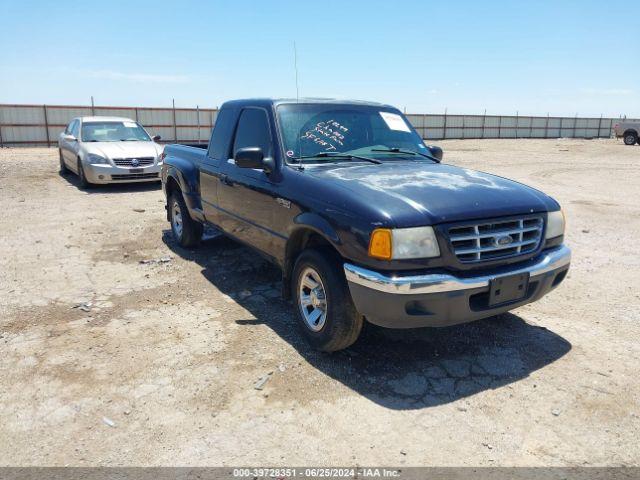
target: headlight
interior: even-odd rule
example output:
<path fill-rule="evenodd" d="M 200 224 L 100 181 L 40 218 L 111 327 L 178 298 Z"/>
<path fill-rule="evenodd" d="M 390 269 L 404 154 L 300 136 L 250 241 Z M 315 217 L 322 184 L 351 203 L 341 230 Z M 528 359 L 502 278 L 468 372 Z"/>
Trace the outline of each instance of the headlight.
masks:
<path fill-rule="evenodd" d="M 378 229 L 374 230 L 371 236 L 369 248 L 369 255 L 373 257 L 386 260 L 399 259 L 428 258 L 440 256 L 438 244 L 433 228 L 429 226 L 424 227 L 420 227 L 400 229 Z"/>
<path fill-rule="evenodd" d="M 109 161 L 105 158 L 99 155 L 95 154 L 88 154 L 87 159 L 88 163 L 93 164 L 109 164 Z"/>
<path fill-rule="evenodd" d="M 545 238 L 548 239 L 554 238 L 560 236 L 564 234 L 565 226 L 565 219 L 564 214 L 562 210 L 552 212 L 548 212 L 547 217 L 547 225 Z"/>

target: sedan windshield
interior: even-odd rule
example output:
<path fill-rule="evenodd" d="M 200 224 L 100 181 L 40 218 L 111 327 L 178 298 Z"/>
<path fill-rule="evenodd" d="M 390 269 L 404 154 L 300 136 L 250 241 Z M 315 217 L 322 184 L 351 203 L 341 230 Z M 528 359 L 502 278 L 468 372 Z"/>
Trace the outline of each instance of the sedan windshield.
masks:
<path fill-rule="evenodd" d="M 408 157 L 423 160 L 431 155 L 424 142 L 399 111 L 386 107 L 346 104 L 319 104 L 282 104 L 277 109 L 279 121 L 288 161 L 301 162 L 334 161 L 343 160 L 350 155 L 389 159 Z"/>
<path fill-rule="evenodd" d="M 150 141 L 150 138 L 141 126 L 135 122 L 129 121 L 111 121 L 107 122 L 83 122 L 81 132 L 81 140 L 84 142 L 107 142 L 130 141 Z"/>

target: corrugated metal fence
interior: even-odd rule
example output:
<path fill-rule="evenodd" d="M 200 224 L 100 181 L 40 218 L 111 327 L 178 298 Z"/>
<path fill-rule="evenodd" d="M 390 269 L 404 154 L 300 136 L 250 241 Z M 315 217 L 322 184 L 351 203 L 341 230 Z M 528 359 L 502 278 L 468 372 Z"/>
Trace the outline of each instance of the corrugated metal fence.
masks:
<path fill-rule="evenodd" d="M 91 106 L 0 104 L 0 146 L 56 145 L 59 134 L 74 117 L 91 115 L 120 116 L 134 119 L 144 126 L 152 135 L 161 135 L 163 142 L 194 143 L 207 142 L 217 115 L 217 109 Z M 514 138 L 609 138 L 612 134 L 612 128 L 619 119 L 609 118 L 505 116 L 482 115 L 412 114 L 406 114 L 409 120 L 423 138 L 431 140 L 449 139 Z"/>
<path fill-rule="evenodd" d="M 151 135 L 160 135 L 164 142 L 194 143 L 207 142 L 217 115 L 217 109 L 185 108 L 125 107 L 100 106 L 35 105 L 0 104 L 0 146 L 24 146 L 41 145 L 52 146 L 56 145 L 59 134 L 73 118 L 81 116 L 116 116 L 134 119 L 144 126 Z"/>

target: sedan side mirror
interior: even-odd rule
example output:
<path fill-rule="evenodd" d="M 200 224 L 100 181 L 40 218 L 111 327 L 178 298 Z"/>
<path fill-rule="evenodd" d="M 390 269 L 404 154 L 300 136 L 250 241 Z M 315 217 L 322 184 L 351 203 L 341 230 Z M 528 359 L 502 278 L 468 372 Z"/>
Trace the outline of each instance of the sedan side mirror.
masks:
<path fill-rule="evenodd" d="M 69 142 L 73 142 L 77 141 L 77 138 L 74 136 L 70 134 L 65 134 L 63 137 L 64 140 Z"/>
<path fill-rule="evenodd" d="M 152 137 L 152 140 L 155 142 L 157 142 L 161 140 L 161 136 L 160 135 L 156 135 Z"/>
<path fill-rule="evenodd" d="M 440 162 L 442 161 L 443 155 L 443 151 L 440 147 L 436 146 L 427 146 L 430 152 L 430 154 Z"/>
<path fill-rule="evenodd" d="M 265 158 L 262 149 L 259 147 L 245 147 L 247 148 L 242 148 L 236 151 L 234 157 L 235 164 L 240 168 L 262 169 L 269 174 L 274 168 L 274 162 L 272 158 Z"/>

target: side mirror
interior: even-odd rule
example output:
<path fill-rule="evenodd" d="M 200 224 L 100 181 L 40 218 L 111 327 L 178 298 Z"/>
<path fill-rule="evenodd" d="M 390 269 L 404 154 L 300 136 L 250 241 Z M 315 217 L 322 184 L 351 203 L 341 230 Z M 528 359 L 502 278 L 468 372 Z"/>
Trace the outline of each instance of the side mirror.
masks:
<path fill-rule="evenodd" d="M 261 169 L 268 173 L 273 172 L 274 164 L 273 159 L 269 158 L 265 158 L 262 149 L 259 147 L 248 147 L 246 148 L 242 148 L 236 151 L 234 157 L 235 164 L 240 168 Z"/>
<path fill-rule="evenodd" d="M 74 136 L 70 134 L 65 134 L 63 137 L 64 140 L 69 142 L 73 142 L 77 141 L 77 138 Z"/>
<path fill-rule="evenodd" d="M 155 142 L 157 142 L 161 140 L 161 136 L 160 135 L 156 135 L 152 137 L 152 140 Z"/>
<path fill-rule="evenodd" d="M 443 151 L 440 147 L 436 146 L 427 146 L 430 152 L 430 154 L 440 162 L 442 161 L 443 155 Z"/>

